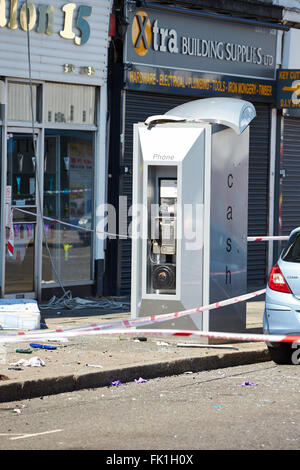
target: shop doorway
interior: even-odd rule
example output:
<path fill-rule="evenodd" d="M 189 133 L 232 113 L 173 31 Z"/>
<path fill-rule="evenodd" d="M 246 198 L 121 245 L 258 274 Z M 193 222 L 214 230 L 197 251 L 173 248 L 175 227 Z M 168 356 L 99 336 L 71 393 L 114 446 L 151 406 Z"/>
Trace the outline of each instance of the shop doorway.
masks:
<path fill-rule="evenodd" d="M 4 297 L 21 298 L 37 298 L 37 278 L 38 274 L 37 255 L 37 228 L 38 198 L 37 164 L 38 152 L 34 150 L 39 148 L 39 133 L 35 132 L 34 137 L 31 131 L 7 131 L 7 151 L 5 205 L 5 224 L 3 277 L 2 288 Z"/>
<path fill-rule="evenodd" d="M 3 167 L 6 173 L 1 177 L 5 188 L 4 200 L 5 216 L 2 225 L 3 234 L 2 259 L 2 281 L 1 292 L 3 297 L 12 298 L 41 298 L 42 290 L 57 289 L 62 285 L 67 286 L 93 284 L 93 253 L 92 248 L 93 236 L 92 232 L 93 226 L 94 141 L 92 132 L 84 132 L 59 130 L 45 130 L 45 132 L 35 132 L 34 138 L 29 129 L 20 131 L 15 128 L 7 130 L 7 149 Z"/>
<path fill-rule="evenodd" d="M 54 130 L 45 130 L 44 153 L 44 186 L 43 201 L 44 227 L 42 257 L 42 289 L 48 289 L 54 287 L 58 287 L 61 283 L 66 286 L 90 283 L 93 279 L 92 262 L 93 257 L 92 248 L 93 235 L 91 231 L 93 227 L 93 196 L 94 162 L 93 134 L 89 132 Z"/>

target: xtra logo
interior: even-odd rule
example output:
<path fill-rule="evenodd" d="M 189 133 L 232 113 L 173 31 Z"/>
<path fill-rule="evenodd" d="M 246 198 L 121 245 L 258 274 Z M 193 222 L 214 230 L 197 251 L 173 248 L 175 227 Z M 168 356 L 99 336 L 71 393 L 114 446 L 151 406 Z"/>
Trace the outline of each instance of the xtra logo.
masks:
<path fill-rule="evenodd" d="M 143 56 L 147 53 L 150 47 L 152 38 L 151 24 L 148 16 L 146 12 L 141 10 L 137 12 L 133 20 L 132 25 L 132 40 L 135 51 L 138 55 Z"/>

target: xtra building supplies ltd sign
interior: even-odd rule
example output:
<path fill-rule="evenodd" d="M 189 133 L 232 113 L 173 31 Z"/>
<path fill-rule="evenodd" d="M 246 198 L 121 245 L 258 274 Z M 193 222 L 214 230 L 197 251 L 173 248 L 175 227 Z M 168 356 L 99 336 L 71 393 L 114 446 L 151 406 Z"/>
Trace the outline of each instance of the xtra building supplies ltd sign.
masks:
<path fill-rule="evenodd" d="M 223 21 L 180 13 L 167 12 L 151 9 L 128 11 L 128 24 L 125 55 L 125 63 L 130 64 L 170 68 L 213 73 L 274 80 L 275 76 L 276 49 L 277 35 L 275 29 Z"/>

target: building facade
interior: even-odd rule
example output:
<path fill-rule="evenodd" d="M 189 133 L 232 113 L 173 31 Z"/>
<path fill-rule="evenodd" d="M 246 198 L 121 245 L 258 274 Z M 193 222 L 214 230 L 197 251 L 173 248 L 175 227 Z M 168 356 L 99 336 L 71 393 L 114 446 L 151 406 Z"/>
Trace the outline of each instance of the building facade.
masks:
<path fill-rule="evenodd" d="M 95 286 L 101 293 L 101 281 L 104 252 L 103 238 L 94 235 L 96 208 L 105 202 L 106 176 L 107 86 L 107 63 L 111 6 L 110 0 L 88 0 L 83 3 L 72 3 L 59 0 L 41 0 L 37 3 L 0 0 L 0 31 L 2 46 L 0 53 L 1 133 L 1 268 L 0 277 L 2 297 L 31 298 L 47 298 L 60 291 L 62 286 L 80 293 L 91 293 Z"/>
<path fill-rule="evenodd" d="M 278 94 L 277 98 L 278 118 L 278 134 L 280 138 L 278 145 L 278 161 L 276 174 L 277 178 L 276 186 L 277 190 L 276 199 L 278 200 L 279 212 L 275 229 L 278 234 L 284 236 L 288 235 L 292 230 L 300 225 L 300 214 L 299 209 L 300 197 L 300 104 L 298 87 L 300 78 L 300 57 L 298 44 L 300 39 L 300 9 L 298 13 L 289 11 L 284 16 L 290 24 L 290 29 L 285 35 L 282 54 L 282 63 L 277 75 L 278 81 Z M 276 252 L 277 253 L 284 247 L 284 242 L 280 242 Z"/>
<path fill-rule="evenodd" d="M 154 2 L 115 2 L 114 9 L 118 25 L 110 69 L 111 109 L 113 126 L 111 132 L 108 200 L 119 209 L 119 227 L 131 226 L 130 210 L 132 199 L 132 162 L 133 124 L 144 120 L 151 115 L 162 114 L 178 105 L 194 99 L 223 96 L 241 98 L 253 102 L 257 115 L 250 128 L 249 184 L 248 203 L 248 236 L 274 234 L 274 219 L 276 215 L 275 174 L 278 132 L 278 124 L 276 104 L 276 71 L 281 65 L 282 44 L 284 35 L 290 28 L 282 23 L 283 7 L 264 2 L 210 2 L 189 0 L 170 4 L 166 1 Z M 130 291 L 131 269 L 131 250 L 130 233 L 126 232 L 122 238 L 108 241 L 110 270 L 107 265 L 107 286 L 113 286 L 113 291 L 119 295 L 127 295 Z M 262 242 L 248 245 L 247 279 L 249 291 L 265 285 L 269 268 L 273 261 L 273 245 Z"/>

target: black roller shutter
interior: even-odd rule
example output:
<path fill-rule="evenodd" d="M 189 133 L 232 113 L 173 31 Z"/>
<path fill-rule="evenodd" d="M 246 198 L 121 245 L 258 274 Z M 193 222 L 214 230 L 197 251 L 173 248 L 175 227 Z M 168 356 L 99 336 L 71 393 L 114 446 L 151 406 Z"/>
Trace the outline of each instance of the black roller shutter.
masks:
<path fill-rule="evenodd" d="M 258 103 L 254 103 L 256 110 L 257 116 L 252 122 L 250 128 L 249 172 L 249 188 L 248 211 L 248 236 L 259 236 L 268 235 L 269 230 L 268 225 L 268 206 L 269 184 L 269 166 L 270 144 L 270 132 L 271 110 L 269 105 Z M 249 292 L 257 287 L 264 287 L 266 283 L 267 269 L 267 262 L 268 244 L 265 242 L 253 242 L 248 244 L 248 263 L 247 272 L 248 290 Z"/>
<path fill-rule="evenodd" d="M 300 225 L 300 152 L 300 119 L 285 117 L 284 120 L 283 143 L 283 168 L 285 172 L 285 177 L 282 178 L 282 199 L 281 220 L 282 224 L 281 229 L 281 235 L 288 235 L 292 230 Z"/>
<path fill-rule="evenodd" d="M 270 106 L 263 104 L 255 104 L 257 116 L 251 127 L 250 134 L 249 181 L 248 235 L 264 235 L 268 233 L 268 193 L 269 171 L 269 144 L 270 122 Z M 162 114 L 176 106 L 192 100 L 190 97 L 158 95 L 136 92 L 125 92 L 124 150 L 122 165 L 130 170 L 121 176 L 120 185 L 120 194 L 127 197 L 127 211 L 132 203 L 132 175 L 133 123 L 142 122 L 151 115 Z M 266 243 L 257 243 L 248 247 L 248 288 L 264 285 L 266 280 L 266 270 L 267 248 Z M 119 277 L 120 295 L 129 295 L 131 286 L 131 244 L 130 239 L 119 241 Z"/>

